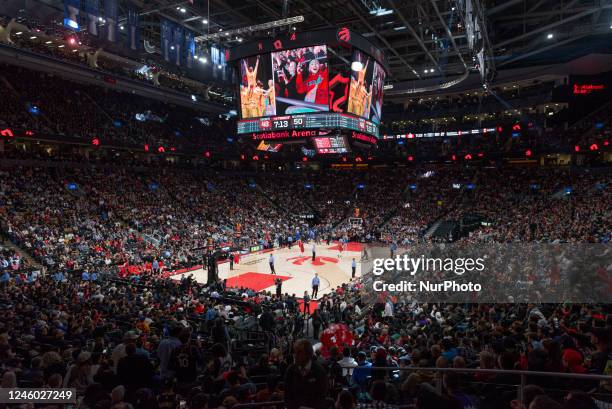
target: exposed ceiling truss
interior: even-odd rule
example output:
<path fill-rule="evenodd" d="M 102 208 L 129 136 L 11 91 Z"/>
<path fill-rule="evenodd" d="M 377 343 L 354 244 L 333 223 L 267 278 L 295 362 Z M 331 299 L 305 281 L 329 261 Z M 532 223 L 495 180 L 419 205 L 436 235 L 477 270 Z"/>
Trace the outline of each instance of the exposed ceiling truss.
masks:
<path fill-rule="evenodd" d="M 467 72 L 477 72 L 481 61 L 490 71 L 518 63 L 592 35 L 608 33 L 612 34 L 612 0 L 197 0 L 191 1 L 163 0 L 119 0 L 123 16 L 131 3 L 140 9 L 144 37 L 153 44 L 159 42 L 159 24 L 162 18 L 170 19 L 193 31 L 200 39 L 219 43 L 228 47 L 251 38 L 274 35 L 283 30 L 307 30 L 335 26 L 347 26 L 367 37 L 385 52 L 391 71 L 390 81 L 394 83 L 418 80 L 429 80 L 444 83 L 462 76 Z M 218 34 L 284 19 L 292 16 L 304 16 L 304 21 L 297 25 L 280 27 L 270 26 L 255 31 L 223 36 Z M 62 10 L 62 0 L 27 0 L 54 4 L 58 10 Z M 480 39 L 474 43 L 470 27 L 474 25 L 478 27 Z M 471 22 L 465 12 L 467 3 L 473 12 Z M 476 55 L 483 50 L 484 57 L 479 61 Z"/>

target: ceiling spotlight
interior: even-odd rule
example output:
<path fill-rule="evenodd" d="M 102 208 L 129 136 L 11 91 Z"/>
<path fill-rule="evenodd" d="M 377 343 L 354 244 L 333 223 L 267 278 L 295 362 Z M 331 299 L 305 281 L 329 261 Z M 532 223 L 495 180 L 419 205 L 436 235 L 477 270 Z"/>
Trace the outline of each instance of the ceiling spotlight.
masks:
<path fill-rule="evenodd" d="M 23 33 L 20 31 L 18 32 L 16 32 L 15 35 L 20 35 Z"/>
<path fill-rule="evenodd" d="M 62 44 L 63 45 L 59 45 L 58 48 L 63 48 L 66 46 Z"/>
<path fill-rule="evenodd" d="M 184 8 L 180 8 L 180 12 L 182 13 L 186 13 L 186 9 Z"/>
<path fill-rule="evenodd" d="M 53 42 L 50 40 L 48 41 L 46 41 L 45 44 L 50 44 Z"/>
<path fill-rule="evenodd" d="M 205 57 L 200 57 L 199 60 L 201 63 L 205 63 L 207 62 L 207 58 Z"/>
<path fill-rule="evenodd" d="M 450 9 L 453 11 L 457 10 L 456 9 L 454 6 Z"/>
<path fill-rule="evenodd" d="M 217 67 L 218 69 L 222 69 L 222 65 L 219 64 Z"/>
<path fill-rule="evenodd" d="M 427 69 L 425 69 L 424 72 L 426 74 L 430 71 Z"/>
<path fill-rule="evenodd" d="M 551 39 L 555 36 L 551 33 L 550 33 L 547 35 L 547 39 Z"/>
<path fill-rule="evenodd" d="M 124 30 L 124 26 L 122 24 L 120 27 L 119 25 L 120 30 Z"/>
<path fill-rule="evenodd" d="M 31 36 L 30 39 L 33 40 L 37 38 L 37 36 Z"/>
<path fill-rule="evenodd" d="M 238 42 L 242 42 L 243 40 L 243 39 L 239 37 L 238 39 L 237 37 Z"/>
<path fill-rule="evenodd" d="M 362 70 L 363 68 L 363 63 L 359 61 L 353 61 L 351 65 L 351 70 L 357 72 Z"/>
<path fill-rule="evenodd" d="M 207 19 L 203 19 L 202 22 L 202 23 L 206 25 L 207 23 L 208 25 L 208 20 Z"/>
<path fill-rule="evenodd" d="M 171 46 L 170 49 L 173 50 L 176 48 L 173 46 Z"/>

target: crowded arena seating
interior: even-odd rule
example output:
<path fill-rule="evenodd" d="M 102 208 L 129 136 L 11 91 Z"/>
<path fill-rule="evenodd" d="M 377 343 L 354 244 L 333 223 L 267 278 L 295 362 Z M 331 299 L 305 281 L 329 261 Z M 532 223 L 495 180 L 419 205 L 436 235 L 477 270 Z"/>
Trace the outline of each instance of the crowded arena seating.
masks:
<path fill-rule="evenodd" d="M 3 247 L 0 258 L 2 271 L 2 360 L 6 368 L 2 385 L 73 386 L 82 397 L 85 407 L 178 407 L 182 399 L 192 408 L 228 407 L 251 402 L 283 401 L 292 408 L 298 398 L 318 408 L 342 399 L 344 387 L 352 390 L 363 404 L 382 395 L 388 404 L 425 408 L 452 408 L 458 400 L 472 402 L 472 407 L 515 407 L 517 374 L 444 374 L 441 395 L 433 390 L 439 376 L 425 369 L 412 373 L 370 370 L 370 365 L 388 367 L 519 369 L 553 372 L 602 374 L 610 354 L 612 335 L 607 329 L 583 330 L 606 320 L 609 305 L 423 305 L 415 310 L 407 303 L 395 301 L 391 315 L 382 312 L 384 304 L 366 305 L 360 300 L 361 286 L 358 279 L 319 301 L 319 311 L 311 316 L 305 328 L 295 295 L 281 296 L 200 284 L 186 278 L 177 283 L 161 275 L 123 276 L 119 273 L 122 265 L 162 261 L 166 272 L 203 263 L 195 249 L 208 243 L 269 246 L 303 226 L 299 214 L 310 209 L 321 213 L 317 234 L 406 244 L 426 240 L 426 228 L 441 217 L 459 218 L 468 213 L 480 213 L 490 224 L 463 239 L 475 241 L 605 242 L 609 240 L 610 174 L 593 170 L 501 168 L 469 168 L 458 165 L 428 166 L 390 171 L 330 171 L 297 175 L 291 184 L 284 174 L 201 170 L 176 167 L 119 166 L 85 162 L 74 168 L 54 167 L 52 161 L 38 161 L 36 166 L 6 166 L 0 173 L 0 222 L 4 236 L 19 248 Z M 314 398 L 294 384 L 287 344 L 337 322 L 346 323 L 358 341 L 352 347 L 315 358 L 328 392 Z M 610 405 L 609 384 L 590 381 L 527 377 L 531 399 L 564 398 Z M 261 347 L 245 352 L 237 348 L 247 326 L 269 336 Z M 357 207 L 364 221 L 361 229 L 342 223 Z M 452 189 L 456 182 L 475 184 L 475 190 Z"/>
<path fill-rule="evenodd" d="M 468 245 L 531 243 L 593 246 L 610 255 L 612 196 L 608 152 L 566 162 L 568 166 L 548 166 L 546 155 L 604 151 L 611 136 L 612 103 L 605 104 L 574 123 L 558 123 L 563 109 L 535 109 L 550 102 L 553 83 L 494 89 L 489 93 L 416 99 L 390 109 L 382 130 L 395 133 L 504 125 L 506 133 L 425 140 L 379 141 L 375 150 L 322 159 L 316 166 L 293 145 L 278 153 L 257 151 L 252 142 L 237 138 L 235 121 L 191 109 L 1 63 L 0 129 L 29 130 L 31 139 L 2 134 L 0 141 L 0 368 L 1 387 L 75 388 L 80 409 L 198 409 L 303 408 L 326 409 L 612 409 L 612 302 L 556 303 L 424 303 L 387 293 L 372 301 L 361 277 L 351 278 L 325 295 L 311 300 L 299 294 L 258 291 L 222 280 L 198 281 L 191 273 L 207 270 L 213 248 L 220 265 L 240 260 L 239 254 L 256 255 L 285 250 L 297 241 L 328 248 L 342 242 L 395 253 L 436 243 Z M 85 66 L 84 54 L 55 48 L 22 35 L 11 45 Z M 110 61 L 100 60 L 100 71 L 151 81 Z M 165 75 L 161 86 L 196 93 L 177 76 Z M 519 120 L 526 128 L 519 136 L 507 131 Z M 609 265 L 589 275 L 611 276 Z M 612 288 L 612 278 L 591 285 Z M 525 151 L 540 153 L 538 161 Z"/>
<path fill-rule="evenodd" d="M 223 150 L 227 144 L 227 138 L 233 125 L 231 121 L 213 117 L 202 122 L 202 115 L 196 111 L 143 98 L 135 98 L 127 93 L 118 92 L 95 86 L 79 84 L 56 76 L 16 67 L 3 65 L 0 80 L 7 91 L 1 105 L 0 126 L 5 127 L 31 130 L 54 136 L 69 136 L 88 141 L 97 138 L 104 144 L 142 148 L 146 144 L 150 144 L 152 149 L 157 146 L 187 150 L 198 148 Z"/>

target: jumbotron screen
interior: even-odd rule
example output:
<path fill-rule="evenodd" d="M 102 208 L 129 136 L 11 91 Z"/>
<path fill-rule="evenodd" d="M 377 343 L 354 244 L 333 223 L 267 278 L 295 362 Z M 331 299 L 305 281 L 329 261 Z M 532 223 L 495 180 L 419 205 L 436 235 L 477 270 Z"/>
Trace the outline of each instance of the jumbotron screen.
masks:
<path fill-rule="evenodd" d="M 341 129 L 378 136 L 382 110 L 383 86 L 386 75 L 385 68 L 374 58 L 355 47 L 346 59 L 350 64 L 336 60 L 331 65 L 331 54 L 328 45 L 319 44 L 293 48 L 266 50 L 259 54 L 237 58 L 239 79 L 240 120 L 237 127 L 237 134 L 250 134 L 255 139 L 290 139 L 310 136 L 311 132 L 298 132 L 319 129 Z M 274 133 L 284 131 L 289 133 Z"/>
<path fill-rule="evenodd" d="M 325 45 L 320 45 L 276 52 L 242 59 L 240 63 L 241 84 L 240 89 L 241 115 L 243 119 L 252 118 L 323 112 L 329 111 L 327 49 Z"/>

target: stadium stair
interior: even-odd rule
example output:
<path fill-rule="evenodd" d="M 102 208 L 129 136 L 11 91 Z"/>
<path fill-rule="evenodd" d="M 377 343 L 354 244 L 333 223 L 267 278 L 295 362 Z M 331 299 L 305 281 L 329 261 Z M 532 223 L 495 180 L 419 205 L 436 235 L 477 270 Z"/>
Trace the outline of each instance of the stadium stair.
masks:
<path fill-rule="evenodd" d="M 259 184 L 256 184 L 256 186 L 255 190 L 266 200 L 274 207 L 280 211 L 281 212 L 291 214 L 296 216 L 300 216 L 295 214 L 289 210 L 281 206 L 267 194 Z M 313 208 L 313 212 L 315 212 Z"/>
<path fill-rule="evenodd" d="M 25 107 L 25 103 L 20 91 L 4 76 L 0 75 L 0 79 L 7 87 L 19 103 L 20 104 Z M 48 118 L 44 112 L 39 112 L 38 116 L 43 118 L 47 129 L 52 130 L 53 128 L 56 132 L 60 132 L 59 131 L 52 121 Z"/>
<path fill-rule="evenodd" d="M 8 248 L 20 254 L 20 256 L 24 258 L 30 266 L 34 267 L 39 270 L 44 274 L 46 271 L 42 264 L 37 261 L 26 251 L 12 242 L 7 238 L 3 234 L 0 238 L 0 242 L 3 246 Z"/>
<path fill-rule="evenodd" d="M 110 114 L 97 103 L 90 95 L 85 92 L 80 92 L 81 96 L 82 95 L 92 103 L 92 105 L 96 107 L 98 111 L 102 113 L 112 124 L 113 120 L 113 119 Z"/>
<path fill-rule="evenodd" d="M 443 218 L 440 218 L 434 222 L 429 228 L 428 227 L 423 235 L 424 239 L 428 239 L 436 233 L 438 229 L 442 224 L 444 220 Z"/>

